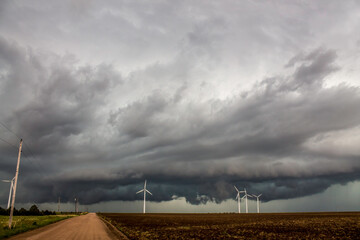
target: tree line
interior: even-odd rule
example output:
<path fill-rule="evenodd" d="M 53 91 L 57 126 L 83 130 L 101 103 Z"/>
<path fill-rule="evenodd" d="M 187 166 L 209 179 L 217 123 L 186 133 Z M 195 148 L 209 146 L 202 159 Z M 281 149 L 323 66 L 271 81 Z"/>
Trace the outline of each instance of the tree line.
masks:
<path fill-rule="evenodd" d="M 29 209 L 29 210 L 24 209 L 26 208 L 22 208 L 19 210 L 15 208 L 14 209 L 14 216 L 33 216 L 52 215 L 56 215 L 56 213 L 55 211 L 43 210 L 40 211 L 36 205 L 32 205 Z M 9 215 L 10 213 L 10 207 L 9 209 L 5 209 L 0 207 L 0 215 Z"/>

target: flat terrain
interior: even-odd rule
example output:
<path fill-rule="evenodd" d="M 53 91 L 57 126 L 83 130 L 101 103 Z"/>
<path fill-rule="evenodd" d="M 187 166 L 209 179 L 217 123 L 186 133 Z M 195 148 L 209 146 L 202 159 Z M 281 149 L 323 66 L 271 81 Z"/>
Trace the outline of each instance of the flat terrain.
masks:
<path fill-rule="evenodd" d="M 360 239 L 360 212 L 350 213 L 297 213 L 275 214 L 144 214 L 112 214 L 108 213 L 99 215 L 108 220 L 121 231 L 130 239 Z"/>
<path fill-rule="evenodd" d="M 12 240 L 29 239 L 27 240 L 56 240 L 60 239 L 73 240 L 92 240 L 99 239 L 104 240 L 117 239 L 109 230 L 103 222 L 99 219 L 95 213 L 89 213 L 89 214 L 76 217 L 72 218 L 53 224 L 28 232 L 14 236 L 15 237 L 9 238 Z"/>
<path fill-rule="evenodd" d="M 67 215 L 51 215 L 49 216 L 14 216 L 13 221 L 13 227 L 12 229 L 8 229 L 8 224 L 9 216 L 0 216 L 0 239 L 14 235 L 20 233 L 41 227 L 62 220 L 72 217 L 73 216 Z"/>

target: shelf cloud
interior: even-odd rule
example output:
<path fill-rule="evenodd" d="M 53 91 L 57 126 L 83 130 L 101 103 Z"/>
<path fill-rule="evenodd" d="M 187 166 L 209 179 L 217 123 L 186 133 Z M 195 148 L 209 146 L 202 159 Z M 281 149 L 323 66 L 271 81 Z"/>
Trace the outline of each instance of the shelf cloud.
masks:
<path fill-rule="evenodd" d="M 106 6 L 97 1 L 73 3 L 36 3 L 33 7 L 6 1 L 0 3 L 0 53 L 0 121 L 11 130 L 0 127 L 0 150 L 0 175 L 4 178 L 11 177 L 15 169 L 17 139 L 11 131 L 25 140 L 19 185 L 19 201 L 43 203 L 56 201 L 58 194 L 65 201 L 78 197 L 84 205 L 113 200 L 136 200 L 135 192 L 146 178 L 153 196 L 150 200 L 161 202 L 184 197 L 193 205 L 213 201 L 219 203 L 234 196 L 233 184 L 254 193 L 263 193 L 263 201 L 297 198 L 322 192 L 334 184 L 343 184 L 360 179 L 360 137 L 360 89 L 357 71 L 349 60 L 359 61 L 360 47 L 356 38 L 352 43 L 353 49 L 344 50 L 336 37 L 332 38 L 335 43 L 323 41 L 323 37 L 331 32 L 312 33 L 324 19 L 315 19 L 311 27 L 305 15 L 316 13 L 317 3 L 282 3 L 283 9 L 269 3 L 243 3 L 244 10 L 236 1 L 224 1 L 219 10 L 216 2 L 178 3 L 178 14 L 173 5 L 155 1 L 153 5 L 125 1 Z M 333 18 L 348 16 L 356 2 L 348 1 Z M 27 11 L 28 15 L 21 16 L 17 23 L 3 24 L 13 19 L 9 13 Z M 333 10 L 338 3 L 331 0 L 328 8 Z M 32 34 L 25 29 L 26 25 L 34 27 Z M 360 22 L 348 19 L 350 27 Z M 356 33 L 343 33 L 340 27 L 334 26 L 343 35 Z M 295 17 L 288 16 L 284 10 L 291 11 Z M 37 12 L 42 13 L 35 19 L 30 19 Z M 6 198 L 6 192 L 0 192 L 2 200 Z M 264 17 L 256 18 L 258 12 L 264 13 Z M 24 27 L 19 23 L 29 18 Z M 309 41 L 314 34 L 318 41 Z M 60 13 L 54 11 L 56 5 Z"/>

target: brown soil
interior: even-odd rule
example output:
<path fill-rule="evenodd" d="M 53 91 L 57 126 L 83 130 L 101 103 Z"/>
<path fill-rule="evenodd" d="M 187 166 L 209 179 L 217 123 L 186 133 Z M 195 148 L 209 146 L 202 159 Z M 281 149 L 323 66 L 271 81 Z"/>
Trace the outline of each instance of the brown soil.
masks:
<path fill-rule="evenodd" d="M 276 214 L 144 214 L 100 214 L 107 219 L 130 239 L 360 239 L 360 212 L 353 213 L 298 213 Z"/>

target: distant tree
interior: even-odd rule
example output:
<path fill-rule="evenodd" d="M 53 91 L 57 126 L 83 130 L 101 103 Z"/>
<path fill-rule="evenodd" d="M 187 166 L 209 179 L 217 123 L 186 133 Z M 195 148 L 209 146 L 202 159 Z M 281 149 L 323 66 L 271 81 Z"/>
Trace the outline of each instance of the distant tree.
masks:
<path fill-rule="evenodd" d="M 0 207 L 0 215 L 8 215 L 6 213 L 6 209 L 4 209 Z"/>
<path fill-rule="evenodd" d="M 56 213 L 54 210 L 53 212 L 48 210 L 42 211 L 40 211 L 36 205 L 32 205 L 29 210 L 24 209 L 26 208 L 22 208 L 19 210 L 18 211 L 15 207 L 14 210 L 14 216 L 26 216 L 30 215 L 32 216 L 49 215 L 56 215 Z M 0 215 L 5 215 L 5 216 L 10 214 L 10 209 L 5 209 L 1 207 L 0 208 Z"/>
<path fill-rule="evenodd" d="M 32 205 L 29 210 L 29 215 L 37 216 L 42 214 L 41 213 L 37 206 L 36 205 Z"/>
<path fill-rule="evenodd" d="M 15 216 L 19 216 L 19 210 L 14 207 L 14 210 L 13 215 Z M 9 214 L 7 215 L 10 215 L 10 210 L 9 208 L 8 211 Z"/>
<path fill-rule="evenodd" d="M 28 215 L 29 212 L 24 208 L 21 208 L 19 211 L 19 215 L 21 216 L 25 216 Z"/>
<path fill-rule="evenodd" d="M 43 213 L 41 214 L 46 215 L 56 215 L 54 213 L 56 212 L 52 212 L 48 210 L 46 210 L 41 212 Z"/>

